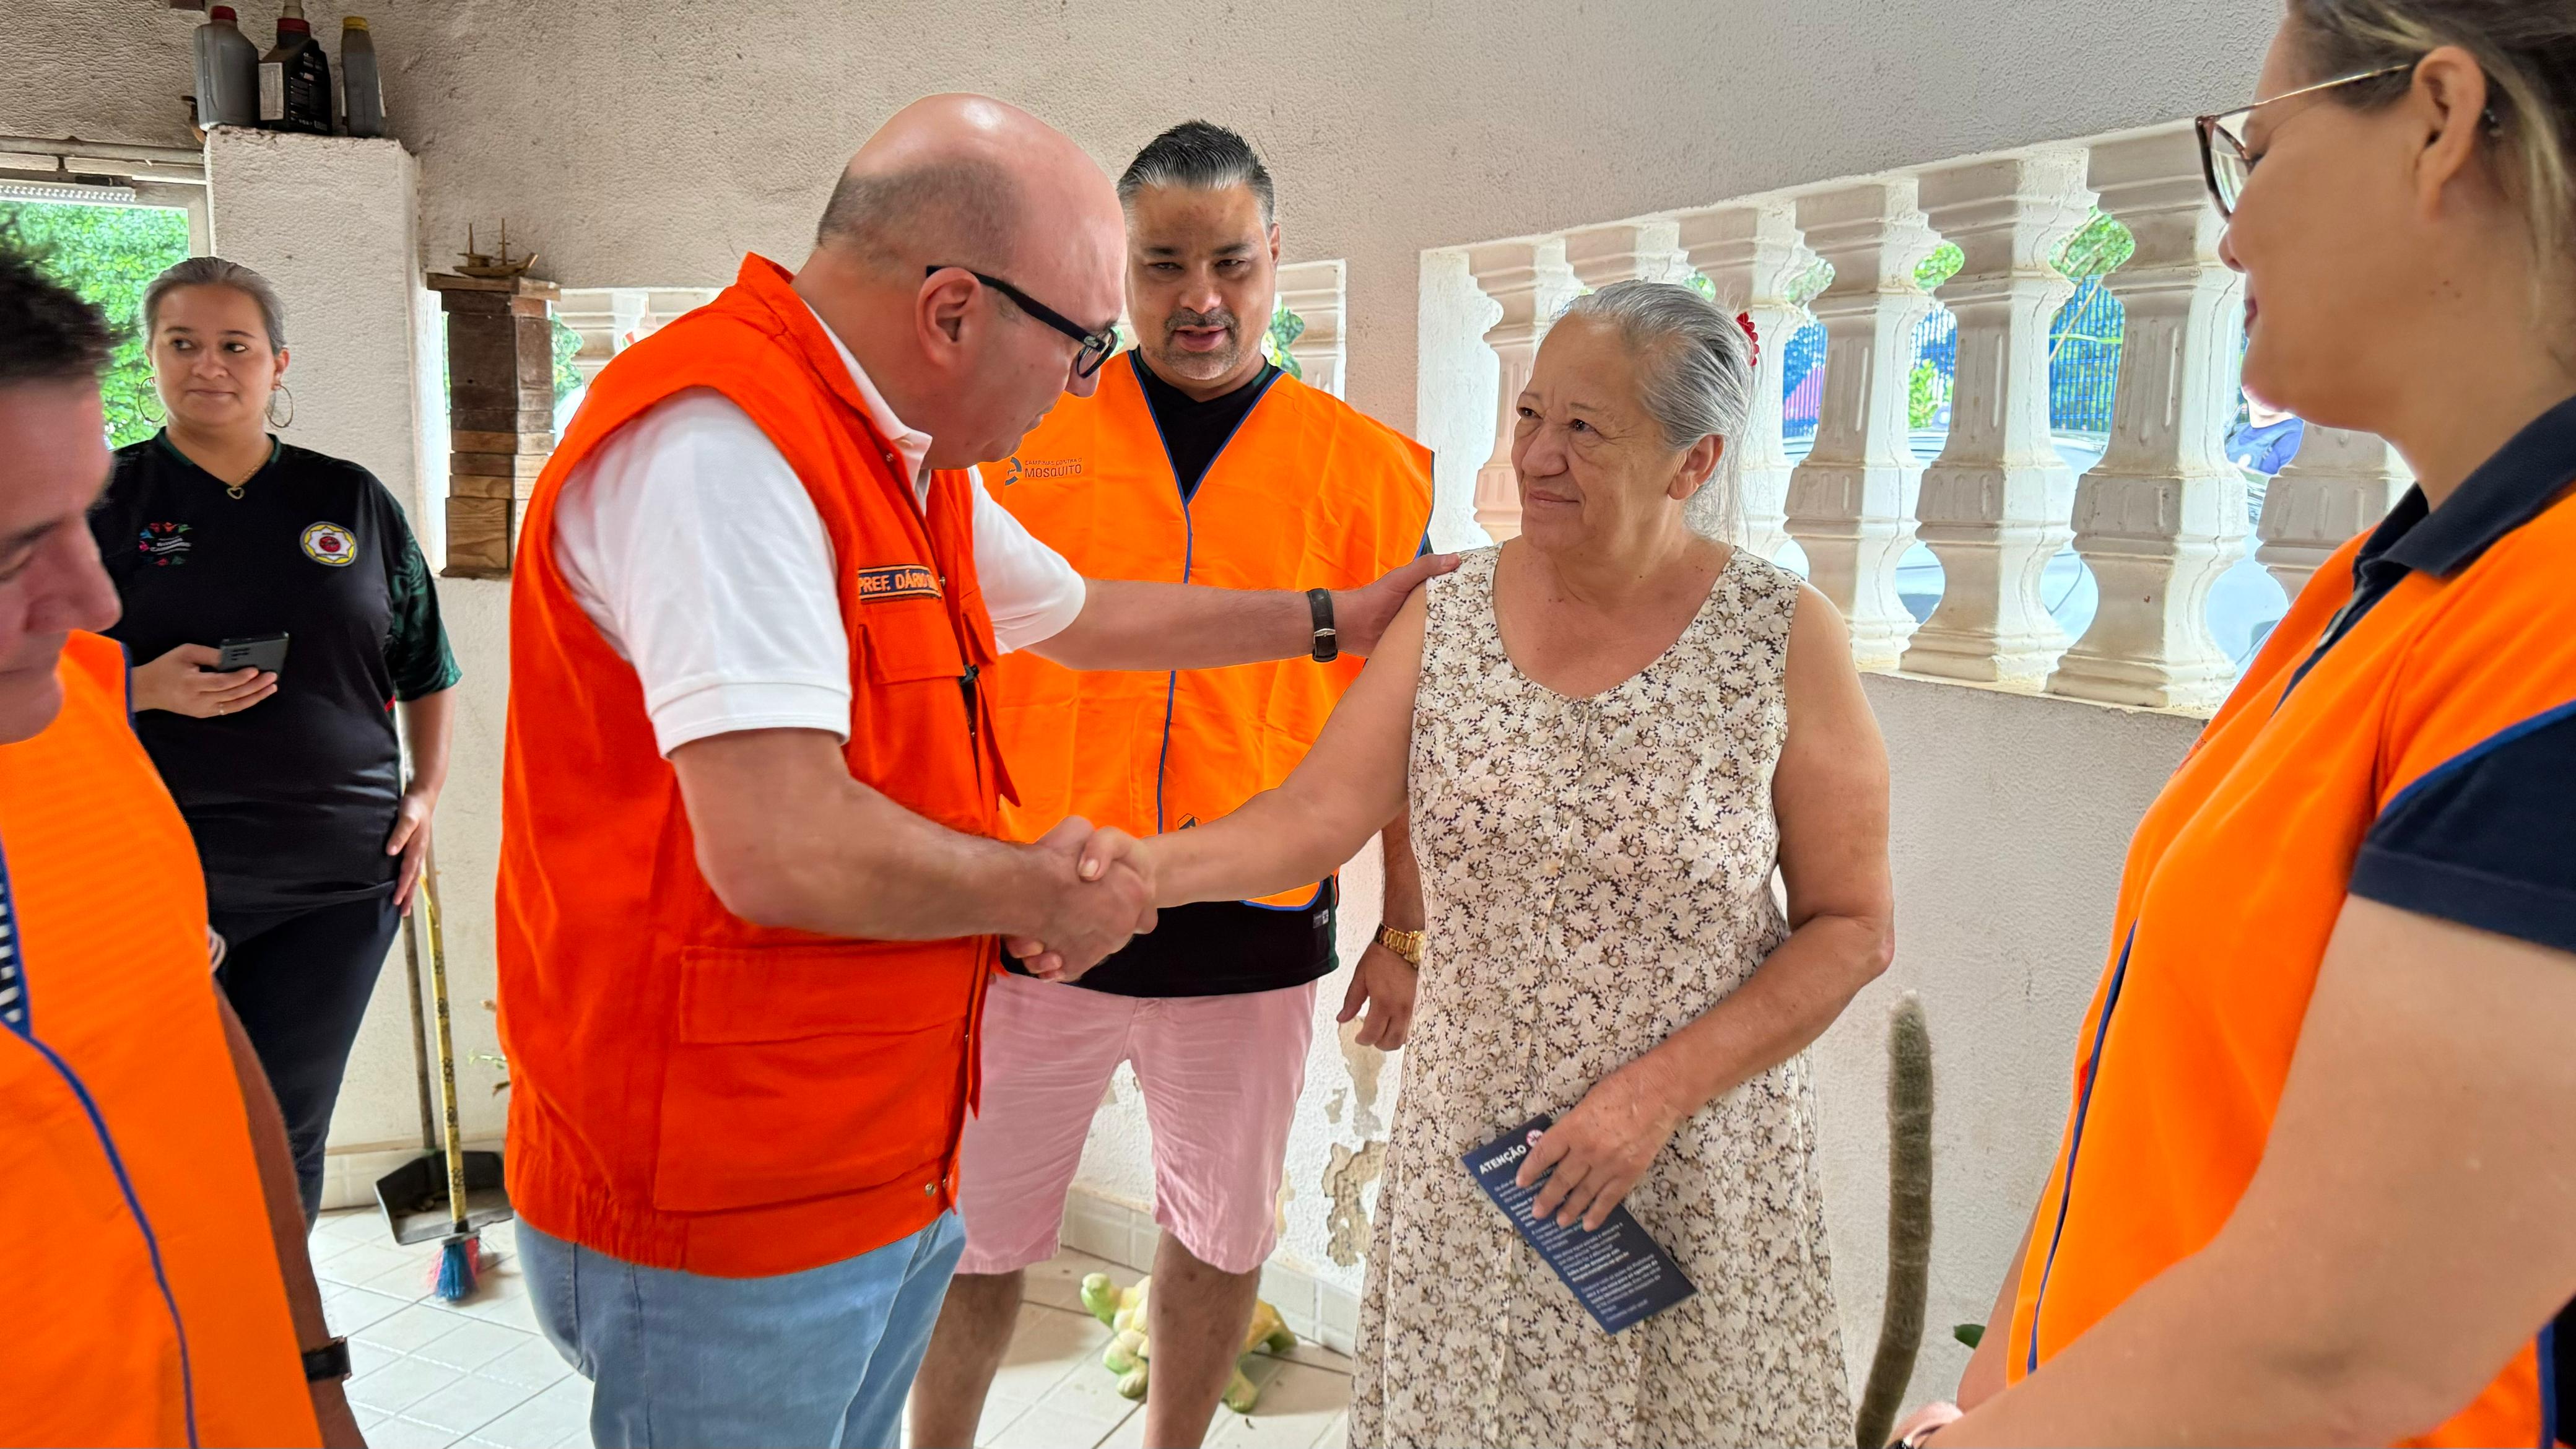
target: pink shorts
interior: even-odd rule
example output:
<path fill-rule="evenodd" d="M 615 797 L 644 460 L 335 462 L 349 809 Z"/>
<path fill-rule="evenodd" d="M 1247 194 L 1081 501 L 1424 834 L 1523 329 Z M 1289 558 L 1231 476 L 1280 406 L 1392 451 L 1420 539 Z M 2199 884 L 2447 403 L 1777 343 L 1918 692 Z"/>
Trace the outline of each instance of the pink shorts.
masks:
<path fill-rule="evenodd" d="M 958 1272 L 997 1275 L 1052 1258 L 1069 1191 L 1093 1120 L 1120 1062 L 1131 1062 L 1142 1090 L 1153 1146 L 1156 1222 L 1194 1256 L 1225 1273 L 1257 1270 L 1273 1249 L 1285 1151 L 1311 1039 L 1316 985 L 1227 996 L 1141 999 L 1013 976 L 995 979 L 983 1015 L 981 1114 L 968 1122 L 963 1137 L 959 1204 L 968 1240 Z"/>

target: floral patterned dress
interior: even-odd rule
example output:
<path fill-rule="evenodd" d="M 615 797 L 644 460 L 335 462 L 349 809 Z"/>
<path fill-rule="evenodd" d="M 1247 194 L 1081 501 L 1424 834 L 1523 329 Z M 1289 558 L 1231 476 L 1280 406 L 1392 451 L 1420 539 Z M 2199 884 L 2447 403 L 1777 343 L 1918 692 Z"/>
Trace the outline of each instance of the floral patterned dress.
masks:
<path fill-rule="evenodd" d="M 1847 1445 L 1853 1430 L 1814 1147 L 1817 1111 L 1804 1053 L 1758 1076 L 1689 1117 L 1625 1202 L 1643 1227 L 1675 1255 L 1698 1294 L 1615 1337 L 1604 1332 L 1469 1177 L 1461 1156 L 1523 1120 L 1570 1110 L 1593 1084 L 1700 1016 L 1747 979 L 1789 933 L 1770 886 L 1779 835 L 1769 796 L 1786 724 L 1783 672 L 1798 579 L 1742 549 L 1729 558 L 1699 614 L 1666 653 L 1621 685 L 1586 699 L 1566 699 L 1524 678 L 1506 656 L 1492 608 L 1496 552 L 1486 549 L 1431 584 L 1409 771 L 1413 843 L 1422 868 L 1429 938 L 1362 1302 L 1351 1438 L 1353 1445 Z"/>

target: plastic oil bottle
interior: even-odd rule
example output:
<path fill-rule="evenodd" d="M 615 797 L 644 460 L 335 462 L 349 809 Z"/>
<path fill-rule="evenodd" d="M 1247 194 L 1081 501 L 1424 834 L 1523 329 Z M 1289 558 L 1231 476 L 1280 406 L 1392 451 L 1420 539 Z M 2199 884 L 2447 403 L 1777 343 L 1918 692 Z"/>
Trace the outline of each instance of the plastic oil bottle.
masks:
<path fill-rule="evenodd" d="M 239 32 L 236 13 L 232 7 L 219 5 L 211 9 L 207 23 L 199 27 L 194 36 L 197 110 L 201 129 L 221 125 L 248 127 L 259 124 L 257 47 Z"/>
<path fill-rule="evenodd" d="M 314 42 L 299 0 L 284 0 L 284 12 L 279 19 L 277 46 L 261 59 L 259 69 L 260 124 L 271 129 L 330 135 L 333 107 L 329 62 L 323 48 Z"/>
<path fill-rule="evenodd" d="M 378 62 L 367 19 L 355 15 L 344 18 L 340 67 L 343 96 L 340 116 L 347 135 L 354 137 L 381 137 L 386 131 Z"/>

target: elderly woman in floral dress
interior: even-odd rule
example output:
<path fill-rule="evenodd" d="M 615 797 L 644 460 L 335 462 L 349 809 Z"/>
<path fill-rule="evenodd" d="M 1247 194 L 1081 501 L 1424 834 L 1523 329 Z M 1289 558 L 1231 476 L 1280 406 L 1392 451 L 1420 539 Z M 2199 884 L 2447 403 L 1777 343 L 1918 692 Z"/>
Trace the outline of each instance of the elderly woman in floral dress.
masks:
<path fill-rule="evenodd" d="M 1793 575 L 1721 539 L 1733 506 L 1730 455 L 1753 400 L 1748 336 L 1689 288 L 1631 281 L 1580 299 L 1549 333 L 1520 399 L 1514 453 L 1525 531 L 1412 599 L 1296 775 L 1221 821 L 1140 842 L 1104 830 L 1087 848 L 1087 869 L 1124 856 L 1153 882 L 1158 903 L 1250 898 L 1335 868 L 1409 800 L 1431 929 L 1414 1008 L 1414 1038 L 1378 1208 L 1360 1340 L 1351 1436 L 1355 1444 L 1848 1444 L 1852 1427 L 1815 1156 L 1816 1111 L 1805 1049 L 1892 954 L 1886 759 L 1836 612 Z M 1613 1337 L 1600 1328 L 1469 1177 L 1462 1154 L 1543 1113 L 1555 1118 L 1523 1169 L 1542 1214 L 1596 1228 L 1621 1204 L 1676 1257 L 1698 1295 Z"/>

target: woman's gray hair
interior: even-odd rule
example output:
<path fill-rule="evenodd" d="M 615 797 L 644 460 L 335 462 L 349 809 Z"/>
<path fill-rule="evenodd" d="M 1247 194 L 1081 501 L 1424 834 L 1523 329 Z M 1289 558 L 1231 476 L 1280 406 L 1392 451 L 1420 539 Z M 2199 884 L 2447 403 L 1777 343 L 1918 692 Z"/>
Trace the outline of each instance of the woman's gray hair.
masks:
<path fill-rule="evenodd" d="M 246 266 L 214 256 L 191 257 L 165 270 L 149 284 L 142 302 L 142 321 L 146 338 L 151 337 L 161 304 L 172 291 L 191 286 L 212 286 L 232 289 L 250 298 L 259 307 L 272 351 L 282 351 L 287 345 L 284 323 L 284 307 L 274 287 L 265 277 Z"/>
<path fill-rule="evenodd" d="M 1740 457 L 1755 390 L 1750 338 L 1737 321 L 1691 287 L 1672 283 L 1635 280 L 1618 282 L 1576 299 L 1563 313 L 1614 327 L 1639 358 L 1640 402 L 1656 422 L 1668 446 L 1680 451 L 1713 434 L 1725 440 L 1718 468 L 1686 505 L 1685 517 L 1693 529 L 1710 538 L 1740 542 Z"/>

